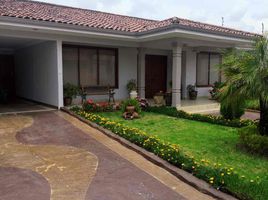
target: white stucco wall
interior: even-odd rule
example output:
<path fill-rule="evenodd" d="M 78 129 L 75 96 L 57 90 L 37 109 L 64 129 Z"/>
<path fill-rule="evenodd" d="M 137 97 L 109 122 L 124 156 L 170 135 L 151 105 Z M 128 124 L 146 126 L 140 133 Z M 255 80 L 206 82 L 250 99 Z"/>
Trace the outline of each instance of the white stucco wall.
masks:
<path fill-rule="evenodd" d="M 40 43 L 36 45 L 21 49 L 15 52 L 15 66 L 16 88 L 17 97 L 18 96 L 36 101 L 55 106 L 58 106 L 59 97 L 58 96 L 58 83 L 59 85 L 58 76 L 58 72 L 57 67 L 58 63 L 57 54 L 57 42 L 55 41 L 46 42 Z"/>
<path fill-rule="evenodd" d="M 187 49 L 186 52 L 186 87 L 190 84 L 193 85 L 197 84 L 196 83 L 196 64 L 197 53 L 195 50 L 191 49 Z M 209 91 L 212 88 L 208 87 L 197 87 L 198 95 L 198 97 L 201 97 L 210 96 Z M 187 91 L 185 87 L 184 92 L 183 96 L 186 97 L 188 97 Z"/>

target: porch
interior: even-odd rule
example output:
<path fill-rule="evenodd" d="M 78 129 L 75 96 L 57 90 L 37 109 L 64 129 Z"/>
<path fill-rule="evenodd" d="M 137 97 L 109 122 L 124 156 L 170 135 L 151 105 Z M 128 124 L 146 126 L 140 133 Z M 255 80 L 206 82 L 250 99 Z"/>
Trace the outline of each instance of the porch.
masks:
<path fill-rule="evenodd" d="M 205 114 L 209 114 L 218 113 L 220 109 L 220 105 L 218 101 L 212 100 L 207 97 L 200 97 L 195 100 L 183 99 L 181 101 L 181 107 L 177 109 L 182 110 L 188 113 L 194 113 Z M 147 100 L 149 101 L 150 106 L 160 106 L 158 103 L 157 105 L 153 99 L 151 99 Z"/>

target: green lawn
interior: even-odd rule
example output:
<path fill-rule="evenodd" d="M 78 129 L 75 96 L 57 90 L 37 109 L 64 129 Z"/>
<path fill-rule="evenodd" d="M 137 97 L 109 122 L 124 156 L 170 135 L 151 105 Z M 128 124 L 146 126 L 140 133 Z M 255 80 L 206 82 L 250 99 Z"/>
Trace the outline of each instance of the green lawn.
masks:
<path fill-rule="evenodd" d="M 153 113 L 143 113 L 140 119 L 129 121 L 122 118 L 120 112 L 109 112 L 105 113 L 97 113 L 104 117 L 109 118 L 114 121 L 124 124 L 130 127 L 135 127 L 141 129 L 149 134 L 156 135 L 161 139 L 173 143 L 177 144 L 187 153 L 194 156 L 197 159 L 206 159 L 213 163 L 220 163 L 224 166 L 228 167 L 232 167 L 241 175 L 254 179 L 258 176 L 262 179 L 265 175 L 268 180 L 268 159 L 258 157 L 249 155 L 240 151 L 236 146 L 238 139 L 237 129 L 218 125 L 215 125 L 207 123 L 175 118 Z"/>

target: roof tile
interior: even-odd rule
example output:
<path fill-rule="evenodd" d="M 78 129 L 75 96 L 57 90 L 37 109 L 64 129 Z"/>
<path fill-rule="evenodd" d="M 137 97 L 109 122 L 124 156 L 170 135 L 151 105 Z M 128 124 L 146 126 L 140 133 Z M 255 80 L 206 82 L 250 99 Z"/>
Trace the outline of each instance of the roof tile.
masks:
<path fill-rule="evenodd" d="M 107 29 L 128 32 L 142 32 L 154 30 L 161 28 L 167 28 L 173 25 L 178 25 L 187 29 L 194 29 L 197 31 L 208 31 L 217 33 L 225 33 L 236 36 L 253 37 L 260 36 L 257 34 L 233 29 L 209 24 L 203 23 L 181 18 L 175 17 L 161 21 L 145 19 L 134 17 L 119 15 L 96 11 L 83 9 L 64 6 L 45 3 L 41 2 L 24 0 L 0 0 L 0 15 L 3 16 L 21 18 L 35 20 L 52 22 L 69 24 L 103 29 Z"/>

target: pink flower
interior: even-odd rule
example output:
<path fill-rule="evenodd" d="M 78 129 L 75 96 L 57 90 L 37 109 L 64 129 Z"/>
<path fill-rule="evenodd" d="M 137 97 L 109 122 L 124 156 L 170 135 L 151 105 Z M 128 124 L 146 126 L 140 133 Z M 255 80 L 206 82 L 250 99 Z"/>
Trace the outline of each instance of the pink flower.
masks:
<path fill-rule="evenodd" d="M 88 99 L 87 102 L 89 104 L 94 104 L 94 101 L 92 99 Z"/>

